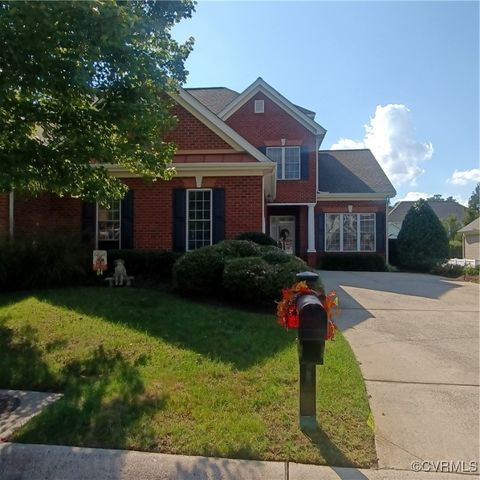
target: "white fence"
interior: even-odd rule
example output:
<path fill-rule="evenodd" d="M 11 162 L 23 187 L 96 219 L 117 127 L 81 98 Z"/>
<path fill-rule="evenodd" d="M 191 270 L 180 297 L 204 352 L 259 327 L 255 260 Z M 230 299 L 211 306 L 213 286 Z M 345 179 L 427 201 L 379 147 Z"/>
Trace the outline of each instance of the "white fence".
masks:
<path fill-rule="evenodd" d="M 475 267 L 479 265 L 480 265 L 480 260 L 474 259 L 459 259 L 455 258 L 453 259 L 449 259 L 447 263 L 450 264 L 454 265 L 467 266 L 471 266 Z"/>

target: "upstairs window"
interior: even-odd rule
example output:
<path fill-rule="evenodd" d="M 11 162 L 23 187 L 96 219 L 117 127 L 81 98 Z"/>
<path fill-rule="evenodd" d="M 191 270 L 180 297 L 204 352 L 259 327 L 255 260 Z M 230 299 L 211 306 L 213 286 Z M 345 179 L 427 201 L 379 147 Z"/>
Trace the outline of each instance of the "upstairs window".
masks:
<path fill-rule="evenodd" d="M 264 113 L 264 100 L 255 100 L 254 103 L 254 113 Z"/>
<path fill-rule="evenodd" d="M 375 213 L 347 213 L 343 214 L 325 214 L 325 251 L 338 252 L 374 252 L 376 248 L 375 227 Z"/>
<path fill-rule="evenodd" d="M 300 147 L 296 146 L 292 147 L 268 147 L 266 150 L 266 156 L 277 164 L 277 179 L 282 180 L 296 180 L 300 179 Z"/>
<path fill-rule="evenodd" d="M 97 244 L 99 249 L 117 249 L 121 248 L 121 201 L 112 201 L 106 206 L 97 205 Z"/>

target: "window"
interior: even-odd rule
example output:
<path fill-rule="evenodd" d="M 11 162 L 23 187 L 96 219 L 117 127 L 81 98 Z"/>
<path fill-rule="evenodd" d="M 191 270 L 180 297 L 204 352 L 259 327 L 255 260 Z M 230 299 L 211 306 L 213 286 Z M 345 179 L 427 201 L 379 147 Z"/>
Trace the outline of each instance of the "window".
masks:
<path fill-rule="evenodd" d="M 325 214 L 325 251 L 350 252 L 360 251 L 371 252 L 376 250 L 375 239 L 375 213 L 357 214 L 347 213 L 349 214 Z"/>
<path fill-rule="evenodd" d="M 254 113 L 264 113 L 264 100 L 255 100 L 254 103 Z"/>
<path fill-rule="evenodd" d="M 121 201 L 112 201 L 106 206 L 97 205 L 97 246 L 101 249 L 116 249 L 121 248 Z"/>
<path fill-rule="evenodd" d="M 187 190 L 187 250 L 194 250 L 212 244 L 212 190 Z"/>
<path fill-rule="evenodd" d="M 277 163 L 277 179 L 283 180 L 292 179 L 300 179 L 300 147 L 296 146 L 294 147 L 268 147 L 266 151 L 266 156 Z"/>

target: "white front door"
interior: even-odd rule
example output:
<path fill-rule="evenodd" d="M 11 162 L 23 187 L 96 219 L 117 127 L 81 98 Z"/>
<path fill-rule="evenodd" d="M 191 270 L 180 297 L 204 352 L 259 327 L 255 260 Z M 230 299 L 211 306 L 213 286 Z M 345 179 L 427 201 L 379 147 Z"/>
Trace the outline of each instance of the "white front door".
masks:
<path fill-rule="evenodd" d="M 270 235 L 286 253 L 294 255 L 295 253 L 295 216 L 274 216 L 270 216 Z"/>

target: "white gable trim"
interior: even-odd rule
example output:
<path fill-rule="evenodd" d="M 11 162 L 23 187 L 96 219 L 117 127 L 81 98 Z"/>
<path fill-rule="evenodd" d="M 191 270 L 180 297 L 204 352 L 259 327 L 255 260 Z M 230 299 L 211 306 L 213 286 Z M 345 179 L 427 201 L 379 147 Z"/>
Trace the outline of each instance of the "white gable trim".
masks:
<path fill-rule="evenodd" d="M 271 100 L 277 104 L 306 128 L 317 135 L 325 135 L 326 130 L 301 111 L 286 98 L 266 83 L 260 76 L 256 81 L 252 84 L 234 100 L 221 111 L 218 115 L 221 119 L 226 120 L 254 96 L 259 92 L 263 93 Z"/>
<path fill-rule="evenodd" d="M 180 88 L 178 94 L 169 94 L 172 98 L 200 121 L 236 150 L 240 152 L 246 152 L 260 162 L 274 163 L 256 148 L 248 142 L 241 136 L 190 94 L 186 91 Z"/>

